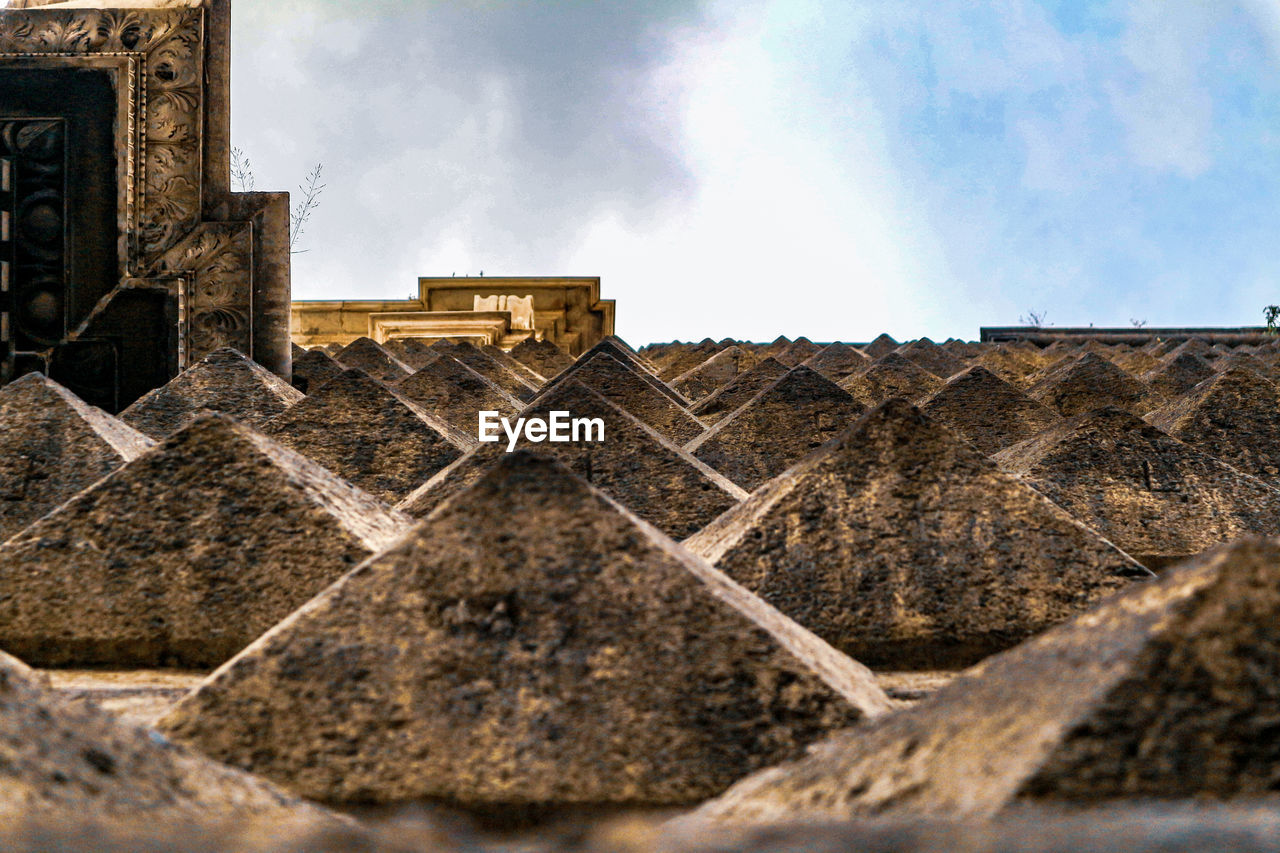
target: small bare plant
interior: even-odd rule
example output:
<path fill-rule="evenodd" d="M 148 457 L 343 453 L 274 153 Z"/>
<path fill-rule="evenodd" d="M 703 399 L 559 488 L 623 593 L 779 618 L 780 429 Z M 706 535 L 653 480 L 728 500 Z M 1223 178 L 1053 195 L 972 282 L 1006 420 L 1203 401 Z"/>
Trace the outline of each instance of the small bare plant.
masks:
<path fill-rule="evenodd" d="M 1147 324 L 1147 319 L 1138 319 L 1130 318 L 1130 322 L 1132 326 L 1136 329 L 1140 329 L 1144 328 Z"/>
<path fill-rule="evenodd" d="M 290 212 L 290 248 L 292 254 L 299 254 L 309 250 L 297 250 L 296 244 L 313 212 L 319 205 L 319 198 L 326 185 L 320 182 L 323 164 L 319 163 L 307 176 L 304 184 L 298 186 L 303 194 L 302 198 Z M 242 149 L 234 146 L 231 151 L 231 174 L 233 190 L 240 192 L 254 192 L 256 182 L 251 162 Z"/>
<path fill-rule="evenodd" d="M 298 250 L 294 248 L 313 212 L 319 206 L 319 198 L 326 185 L 320 183 L 323 164 L 319 162 L 314 169 L 308 174 L 305 183 L 298 186 L 303 193 L 303 197 L 291 212 L 290 221 L 291 234 L 290 243 L 291 253 L 298 254 L 310 250 Z"/>
<path fill-rule="evenodd" d="M 1019 322 L 1023 325 L 1038 329 L 1043 328 L 1047 317 L 1047 311 L 1028 311 L 1027 316 L 1019 315 Z"/>
<path fill-rule="evenodd" d="M 1280 305 L 1269 305 L 1264 308 L 1264 316 L 1266 324 L 1266 333 L 1270 335 L 1275 335 L 1280 334 L 1280 328 L 1277 323 L 1280 318 Z"/>
<path fill-rule="evenodd" d="M 231 151 L 231 175 L 234 189 L 239 192 L 254 192 L 255 180 L 250 161 L 241 148 L 233 147 Z"/>

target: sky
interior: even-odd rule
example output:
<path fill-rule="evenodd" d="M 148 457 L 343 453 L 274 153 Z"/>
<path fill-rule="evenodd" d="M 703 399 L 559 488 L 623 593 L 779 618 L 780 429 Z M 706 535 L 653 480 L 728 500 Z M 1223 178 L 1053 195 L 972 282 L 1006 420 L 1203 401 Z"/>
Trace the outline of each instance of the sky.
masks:
<path fill-rule="evenodd" d="M 1280 300 L 1280 0 L 857 0 L 234 0 L 232 139 L 249 160 L 257 189 L 297 189 L 319 163 L 325 188 L 292 258 L 294 299 L 399 299 L 415 295 L 419 275 L 599 275 L 604 297 L 617 300 L 617 332 L 631 343 L 727 337 L 865 341 L 877 336 L 976 339 L 980 325 L 1017 325 L 1034 312 L 1050 325 L 1260 325 L 1264 306 Z"/>

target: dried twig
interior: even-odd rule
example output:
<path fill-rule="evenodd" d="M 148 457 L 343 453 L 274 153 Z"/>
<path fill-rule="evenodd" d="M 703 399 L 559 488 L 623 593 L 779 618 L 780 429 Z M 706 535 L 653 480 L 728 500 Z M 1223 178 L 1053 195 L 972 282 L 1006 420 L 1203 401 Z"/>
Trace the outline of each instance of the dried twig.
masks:
<path fill-rule="evenodd" d="M 241 148 L 235 147 L 231 149 L 231 175 L 234 189 L 239 192 L 254 192 L 255 178 L 250 161 Z"/>
<path fill-rule="evenodd" d="M 305 184 L 298 186 L 303 193 L 303 197 L 291 212 L 290 222 L 291 232 L 290 247 L 293 254 L 301 253 L 309 250 L 298 250 L 294 248 L 305 227 L 312 213 L 319 204 L 319 197 L 326 185 L 320 183 L 322 168 L 323 163 L 319 163 L 308 175 Z"/>

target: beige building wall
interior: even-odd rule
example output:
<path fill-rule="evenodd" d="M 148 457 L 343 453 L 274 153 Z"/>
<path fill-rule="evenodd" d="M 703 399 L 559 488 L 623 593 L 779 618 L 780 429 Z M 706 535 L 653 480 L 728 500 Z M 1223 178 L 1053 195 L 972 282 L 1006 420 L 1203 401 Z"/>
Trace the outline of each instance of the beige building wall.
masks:
<path fill-rule="evenodd" d="M 345 344 L 365 335 L 381 342 L 393 338 L 420 338 L 463 337 L 509 349 L 530 335 L 552 341 L 575 357 L 614 331 L 615 302 L 601 299 L 599 277 L 420 277 L 418 299 L 378 301 L 367 300 L 293 301 L 291 313 L 291 333 L 293 342 L 305 347 L 336 343 Z M 515 328 L 510 311 L 475 310 L 478 296 L 490 305 L 494 296 L 532 297 L 534 312 L 533 332 Z"/>

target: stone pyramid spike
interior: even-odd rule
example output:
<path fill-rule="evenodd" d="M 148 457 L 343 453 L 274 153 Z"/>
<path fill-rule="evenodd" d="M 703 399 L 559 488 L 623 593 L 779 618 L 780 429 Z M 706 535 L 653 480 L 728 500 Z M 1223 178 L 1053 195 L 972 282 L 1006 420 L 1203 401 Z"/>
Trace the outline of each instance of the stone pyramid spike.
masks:
<path fill-rule="evenodd" d="M 124 410 L 119 416 L 122 421 L 152 438 L 161 439 L 191 422 L 203 409 L 228 415 L 248 425 L 258 427 L 304 397 L 302 393 L 272 373 L 231 348 L 219 348 L 162 386 L 149 392 Z"/>
<path fill-rule="evenodd" d="M 1059 358 L 1066 355 L 1079 355 L 1079 345 L 1074 343 L 1070 343 L 1064 340 L 1056 340 L 1041 351 L 1043 357 L 1047 363 L 1051 360 Z"/>
<path fill-rule="evenodd" d="M 308 350 L 300 346 L 296 343 L 291 342 L 291 359 L 296 359 L 306 354 Z"/>
<path fill-rule="evenodd" d="M 341 373 L 344 369 L 339 363 L 321 349 L 313 349 L 294 359 L 292 369 L 292 384 L 296 389 L 305 394 L 309 390 L 317 388 Z"/>
<path fill-rule="evenodd" d="M 704 423 L 713 424 L 732 413 L 787 373 L 787 368 L 775 359 L 767 357 L 719 388 L 711 394 L 690 407 L 690 411 Z"/>
<path fill-rule="evenodd" d="M 573 364 L 573 358 L 550 341 L 527 338 L 509 351 L 511 356 L 549 380 L 554 379 L 559 373 Z"/>
<path fill-rule="evenodd" d="M 409 352 L 403 339 L 388 339 L 381 344 L 384 350 L 411 371 L 416 370 L 425 364 L 425 360 Z"/>
<path fill-rule="evenodd" d="M 669 536 L 680 539 L 690 535 L 747 496 L 742 489 L 591 389 L 571 379 L 538 396 L 521 415 L 548 418 L 553 411 L 569 412 L 573 418 L 601 419 L 604 426 L 604 441 L 529 444 L 523 441 L 520 446 L 554 456 L 584 479 Z M 415 517 L 424 517 L 444 500 L 467 488 L 498 463 L 507 453 L 506 437 L 496 443 L 485 443 L 466 454 L 406 497 L 397 508 Z"/>
<path fill-rule="evenodd" d="M 393 385 L 394 390 L 432 415 L 448 423 L 463 434 L 476 435 L 479 423 L 478 416 L 480 411 L 497 411 L 503 417 L 513 416 L 524 407 L 523 403 L 451 356 L 438 355 L 412 375 Z"/>
<path fill-rule="evenodd" d="M 963 361 L 968 362 L 982 353 L 986 349 L 986 345 L 978 342 L 968 342 L 952 338 L 939 345 L 942 350 L 950 355 Z"/>
<path fill-rule="evenodd" d="M 1280 530 L 1280 492 L 1213 457 L 1179 441 L 1122 409 L 1107 407 L 1068 419 L 1030 439 L 999 452 L 994 459 L 1148 567 L 1158 568 L 1239 536 Z"/>
<path fill-rule="evenodd" d="M 412 373 L 412 368 L 398 359 L 382 345 L 367 337 L 360 337 L 346 346 L 333 357 L 346 369 L 359 369 L 371 377 L 387 383 L 392 383 Z"/>
<path fill-rule="evenodd" d="M 985 347 L 983 351 L 972 360 L 971 365 L 984 367 L 1005 381 L 1019 388 L 1023 387 L 1024 379 L 1040 369 L 1038 356 L 1006 344 L 1003 343 Z"/>
<path fill-rule="evenodd" d="M 836 342 L 829 345 L 803 362 L 805 366 L 818 372 L 837 384 L 850 376 L 862 373 L 871 365 L 872 360 L 857 349 L 840 342 Z"/>
<path fill-rule="evenodd" d="M 654 363 L 641 354 L 620 338 L 614 335 L 608 335 L 577 357 L 576 361 L 581 364 L 600 352 L 608 353 L 616 359 L 637 369 L 642 373 L 652 376 L 657 386 L 668 387 L 657 376 L 659 369 Z M 668 393 L 674 394 L 668 389 Z"/>
<path fill-rule="evenodd" d="M 356 369 L 347 370 L 265 425 L 262 430 L 274 439 L 303 454 L 380 499 L 393 504 L 477 443 L 474 434 L 463 433 L 387 386 Z"/>
<path fill-rule="evenodd" d="M 940 389 L 920 403 L 922 412 L 969 441 L 985 454 L 991 454 L 1036 434 L 1061 420 L 1057 413 L 1034 400 L 983 367 L 975 366 L 955 375 Z"/>
<path fill-rule="evenodd" d="M 9 828 L 22 825 L 38 815 L 52 823 L 92 820 L 107 823 L 144 816 L 147 821 L 189 827 L 194 823 L 269 821 L 276 824 L 318 822 L 332 829 L 343 825 L 336 817 L 246 773 L 228 768 L 172 743 L 151 730 L 129 724 L 92 704 L 74 703 L 45 686 L 31 669 L 0 651 L 0 742 L 5 745 L 5 760 L 0 763 L 0 820 Z M 33 845 L 30 850 L 53 848 Z"/>
<path fill-rule="evenodd" d="M 688 406 L 689 402 L 659 378 L 652 364 L 638 356 L 632 349 L 613 336 L 607 336 L 577 358 L 574 366 L 567 369 L 557 376 L 554 381 L 562 381 L 591 361 L 596 355 L 606 354 L 632 370 L 649 385 L 683 408 Z"/>
<path fill-rule="evenodd" d="M 513 358 L 499 347 L 491 344 L 486 344 L 480 348 L 481 352 L 485 353 L 523 379 L 535 388 L 540 388 L 546 381 L 546 377 Z"/>
<path fill-rule="evenodd" d="M 603 337 L 599 343 L 603 343 L 620 349 L 656 375 L 657 369 L 655 365 L 648 359 L 631 346 L 622 338 L 614 334 L 610 334 Z M 711 342 L 709 338 L 705 338 L 704 343 Z"/>
<path fill-rule="evenodd" d="M 775 358 L 789 347 L 792 342 L 786 335 L 780 335 L 764 347 L 759 354 L 762 357 L 771 357 Z"/>
<path fill-rule="evenodd" d="M 605 338 L 577 358 L 574 365 L 562 372 L 552 382 L 563 381 L 592 361 L 598 355 L 607 355 L 627 367 L 652 388 L 665 396 L 682 408 L 688 408 L 690 402 L 660 379 L 652 369 L 636 357 L 630 349 L 618 345 L 610 338 Z"/>
<path fill-rule="evenodd" d="M 846 820 L 854 816 L 988 817 L 1006 809 L 1034 804 L 1078 807 L 1122 800 L 1269 797 L 1280 761 L 1273 738 L 1280 656 L 1271 637 L 1280 614 L 1280 542 L 1252 538 L 1227 545 L 1105 602 L 1093 610 L 967 672 L 921 704 L 835 736 L 813 747 L 807 758 L 745 779 L 695 817 L 723 821 Z"/>
<path fill-rule="evenodd" d="M 536 388 L 511 370 L 467 341 L 455 342 L 447 340 L 441 340 L 432 344 L 430 348 L 436 353 L 451 356 L 481 375 L 510 395 L 522 401 L 528 401 L 536 392 Z"/>
<path fill-rule="evenodd" d="M 1280 373 L 1273 366 L 1250 354 L 1242 352 L 1231 352 L 1211 361 L 1212 368 L 1216 371 L 1223 371 L 1229 368 L 1247 369 L 1272 382 L 1280 381 Z"/>
<path fill-rule="evenodd" d="M 821 352 L 822 348 L 815 344 L 806 337 L 801 336 L 794 341 L 783 350 L 773 357 L 789 368 L 797 366 L 813 356 Z"/>
<path fill-rule="evenodd" d="M 222 662 L 373 552 L 389 544 L 409 521 L 325 470 L 225 416 L 206 414 L 0 545 L 0 646 L 39 666 L 106 665 L 209 667 Z"/>
<path fill-rule="evenodd" d="M 1111 359 L 1114 364 L 1131 375 L 1140 378 L 1146 373 L 1159 367 L 1163 363 L 1160 358 L 1142 348 L 1130 348 L 1126 347 L 1115 353 Z"/>
<path fill-rule="evenodd" d="M 84 402 L 57 383 L 39 374 L 28 374 L 0 388 L 0 543 L 76 494 L 152 446 L 153 441 L 120 420 Z"/>
<path fill-rule="evenodd" d="M 724 349 L 722 345 L 708 338 L 694 345 L 688 345 L 668 351 L 662 360 L 653 364 L 657 369 L 657 375 L 665 382 L 671 383 L 677 378 L 703 363 Z"/>
<path fill-rule="evenodd" d="M 845 658 L 547 457 L 518 450 L 463 494 L 441 506 L 395 546 L 366 562 L 236 657 L 184 698 L 158 725 L 168 735 L 220 761 L 284 781 L 303 796 L 326 802 L 389 802 L 426 798 L 465 807 L 687 804 L 717 793 L 745 772 L 801 754 L 808 743 L 830 730 L 888 710 L 891 705 L 866 668 Z"/>
<path fill-rule="evenodd" d="M 704 432 L 705 428 L 700 421 L 668 396 L 660 393 L 632 367 L 624 364 L 605 352 L 599 352 L 584 363 L 581 359 L 571 370 L 565 371 L 543 390 L 549 390 L 571 378 L 586 385 L 648 425 L 674 444 L 681 446 Z M 652 381 L 662 383 L 651 375 Z"/>
<path fill-rule="evenodd" d="M 414 338 L 403 338 L 388 341 L 388 349 L 392 344 L 396 345 L 394 352 L 411 370 L 417 370 L 424 366 L 437 356 L 437 352 L 427 343 L 420 339 Z"/>
<path fill-rule="evenodd" d="M 862 348 L 864 353 L 872 359 L 878 359 L 898 349 L 900 345 L 898 342 L 886 333 L 882 333 L 873 340 Z"/>
<path fill-rule="evenodd" d="M 1070 417 L 1106 406 L 1113 406 L 1133 412 L 1143 409 L 1143 399 L 1148 393 L 1148 387 L 1094 352 L 1087 353 L 1053 370 L 1030 387 L 1027 394 L 1066 417 Z"/>
<path fill-rule="evenodd" d="M 871 666 L 895 669 L 946 668 L 967 664 L 1074 616 L 1095 601 L 1151 573 L 1017 479 L 1000 471 L 987 457 L 901 399 L 893 399 L 866 414 L 844 434 L 763 487 L 684 542 L 687 547 L 839 649 Z"/>
<path fill-rule="evenodd" d="M 904 345 L 897 350 L 898 354 L 928 371 L 940 379 L 945 380 L 966 367 L 965 362 L 961 359 L 951 355 L 927 338 L 923 338 Z"/>
<path fill-rule="evenodd" d="M 859 375 L 849 377 L 839 386 L 848 391 L 864 408 L 871 408 L 891 398 L 899 397 L 912 401 L 920 400 L 941 388 L 945 383 L 935 375 L 896 352 L 891 352 L 876 359 L 868 369 Z"/>
<path fill-rule="evenodd" d="M 686 399 L 695 402 L 705 398 L 746 370 L 750 364 L 750 358 L 747 353 L 734 344 L 723 349 L 700 364 L 685 372 L 672 381 L 672 387 Z"/>
<path fill-rule="evenodd" d="M 1184 352 L 1166 359 L 1155 368 L 1142 375 L 1141 379 L 1149 389 L 1148 395 L 1144 403 L 1145 407 L 1155 408 L 1176 400 L 1201 382 L 1215 375 L 1214 368 L 1203 357 L 1190 352 Z"/>
<path fill-rule="evenodd" d="M 1250 370 L 1228 368 L 1197 385 L 1185 395 L 1148 414 L 1146 420 L 1156 427 L 1176 438 L 1274 486 L 1280 479 L 1280 387 Z"/>
<path fill-rule="evenodd" d="M 1183 353 L 1189 353 L 1198 355 L 1208 360 L 1217 355 L 1211 352 L 1211 348 L 1208 343 L 1199 338 L 1190 338 L 1168 351 L 1165 357 L 1167 361 Z"/>
<path fill-rule="evenodd" d="M 815 371 L 798 365 L 701 436 L 686 445 L 684 449 L 749 492 L 779 474 L 823 443 L 844 431 L 864 409 L 848 393 Z"/>

